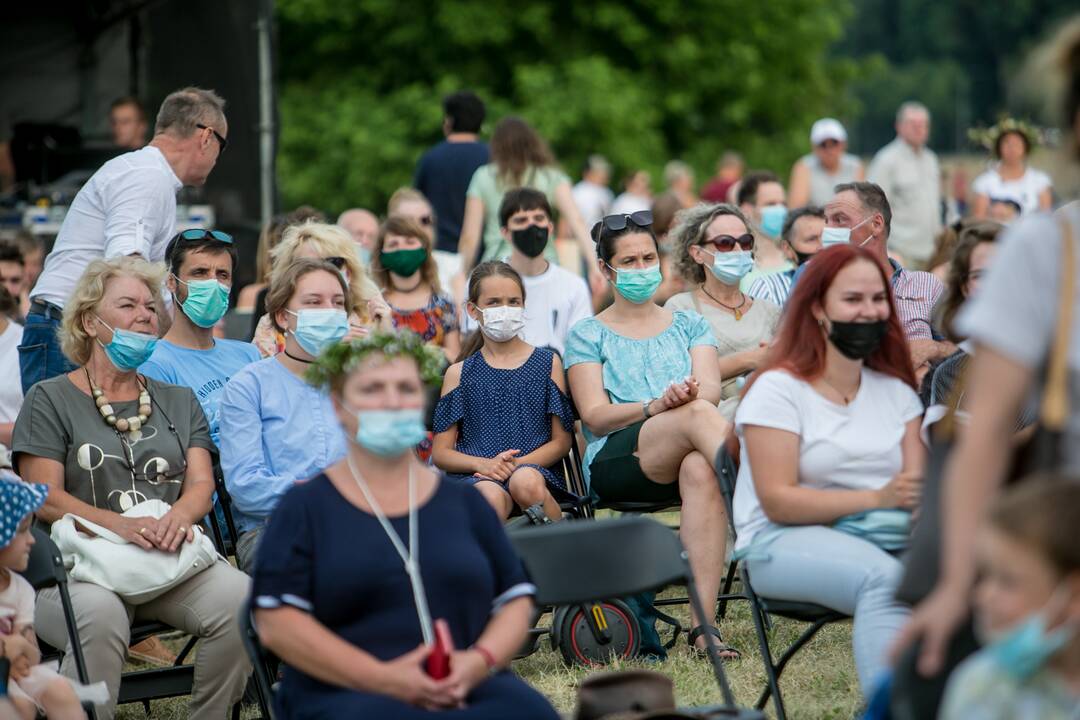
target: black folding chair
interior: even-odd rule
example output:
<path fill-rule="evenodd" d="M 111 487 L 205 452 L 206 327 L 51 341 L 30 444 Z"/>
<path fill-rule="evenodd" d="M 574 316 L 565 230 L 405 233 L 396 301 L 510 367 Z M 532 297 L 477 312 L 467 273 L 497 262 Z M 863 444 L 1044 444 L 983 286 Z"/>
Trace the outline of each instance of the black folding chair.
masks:
<path fill-rule="evenodd" d="M 36 592 L 53 586 L 58 589 L 66 625 L 70 650 L 75 664 L 78 681 L 84 685 L 90 684 L 67 583 L 66 571 L 60 551 L 47 534 L 38 527 L 33 527 L 31 531 L 36 542 L 31 551 L 27 569 L 22 574 Z M 38 637 L 38 641 L 43 660 L 61 659 L 65 650 L 53 648 Z M 96 720 L 96 713 L 92 703 L 84 703 L 83 706 L 90 720 Z"/>
<path fill-rule="evenodd" d="M 520 529 L 511 533 L 510 538 L 537 589 L 537 603 L 545 605 L 571 605 L 659 590 L 671 584 L 686 584 L 690 604 L 699 617 L 707 617 L 697 596 L 695 583 L 686 554 L 677 536 L 667 527 L 647 517 L 630 516 L 585 523 L 565 523 Z M 708 654 L 723 700 L 723 705 L 697 710 L 710 712 L 710 717 L 764 718 L 763 713 L 738 708 L 724 672 L 716 639 L 705 633 Z"/>
<path fill-rule="evenodd" d="M 763 709 L 771 694 L 774 702 L 777 720 L 786 720 L 786 713 L 779 685 L 779 679 L 786 665 L 825 625 L 850 619 L 848 615 L 814 603 L 771 599 L 760 596 L 753 590 L 745 564 L 739 561 L 738 566 L 744 597 L 750 602 L 752 619 L 766 672 L 767 684 L 758 699 L 755 708 Z M 779 660 L 775 660 L 768 641 L 767 626 L 769 614 L 811 625 L 783 652 Z M 736 475 L 734 462 L 726 450 L 721 449 L 715 461 L 715 468 L 728 515 L 733 518 L 733 495 Z"/>
<path fill-rule="evenodd" d="M 275 669 L 278 663 L 261 645 L 258 635 L 254 627 L 252 615 L 249 605 L 245 603 L 238 615 L 238 621 L 244 646 L 253 667 L 253 675 L 255 690 L 262 720 L 272 720 L 274 716 L 272 710 L 275 685 L 273 680 Z"/>

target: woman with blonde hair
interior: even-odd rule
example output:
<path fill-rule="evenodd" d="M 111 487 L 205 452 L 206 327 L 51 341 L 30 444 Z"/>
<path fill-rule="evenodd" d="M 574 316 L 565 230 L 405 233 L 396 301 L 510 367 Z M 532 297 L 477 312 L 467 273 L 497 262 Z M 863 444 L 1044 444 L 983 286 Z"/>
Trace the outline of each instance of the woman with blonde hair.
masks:
<path fill-rule="evenodd" d="M 391 216 L 381 228 L 375 244 L 371 269 L 373 279 L 383 291 L 385 300 L 389 303 L 393 327 L 412 330 L 425 341 L 442 348 L 449 359 L 455 359 L 460 351 L 460 335 L 458 321 L 453 301 L 443 294 L 436 263 L 432 254 L 432 239 L 419 224 L 400 216 Z"/>
<path fill-rule="evenodd" d="M 334 265 L 343 276 L 348 285 L 353 311 L 349 318 L 349 333 L 345 339 L 362 337 L 375 327 L 390 328 L 390 310 L 357 254 L 354 242 L 346 231 L 335 225 L 310 221 L 287 228 L 281 241 L 271 252 L 272 269 L 270 282 L 272 286 L 294 260 L 302 258 L 322 259 Z M 283 351 L 286 337 L 274 326 L 268 313 L 259 320 L 253 341 L 265 358 Z"/>
<path fill-rule="evenodd" d="M 130 552 L 144 552 L 146 565 L 162 562 L 196 539 L 197 526 L 210 510 L 214 487 L 211 454 L 215 449 L 201 405 L 190 388 L 159 382 L 138 373 L 137 368 L 150 357 L 157 339 L 164 269 L 134 256 L 90 262 L 65 305 L 61 334 L 62 350 L 77 369 L 35 384 L 28 393 L 13 432 L 14 463 L 21 477 L 49 486 L 46 501 L 35 513 L 40 522 L 53 523 L 70 513 L 120 535 Z M 133 622 L 161 621 L 199 638 L 191 700 L 191 718 L 223 718 L 242 695 L 250 668 L 235 619 L 249 589 L 248 578 L 221 558 L 151 600 L 136 604 L 99 583 L 69 579 L 68 584 L 90 683 L 105 681 L 110 701 L 97 707 L 97 718 L 113 718 Z M 52 646 L 63 649 L 69 644 L 58 589 L 50 588 L 37 593 L 35 630 Z M 169 509 L 159 517 L 122 514 L 151 499 L 163 502 Z M 74 677 L 73 654 L 67 650 L 60 668 L 64 675 Z"/>
<path fill-rule="evenodd" d="M 558 166 L 546 141 L 521 117 L 510 116 L 502 119 L 496 126 L 490 144 L 492 162 L 477 169 L 467 191 L 466 205 L 458 251 L 462 258 L 462 275 L 468 275 L 477 260 L 478 248 L 483 248 L 479 258 L 484 261 L 501 259 L 510 255 L 511 245 L 501 234 L 498 213 L 503 197 L 507 191 L 517 187 L 530 187 L 541 191 L 566 219 L 586 261 L 590 286 L 596 294 L 607 285 L 598 269 L 594 244 L 574 201 L 569 178 Z M 550 240 L 544 254 L 549 261 L 558 264 L 558 257 Z"/>

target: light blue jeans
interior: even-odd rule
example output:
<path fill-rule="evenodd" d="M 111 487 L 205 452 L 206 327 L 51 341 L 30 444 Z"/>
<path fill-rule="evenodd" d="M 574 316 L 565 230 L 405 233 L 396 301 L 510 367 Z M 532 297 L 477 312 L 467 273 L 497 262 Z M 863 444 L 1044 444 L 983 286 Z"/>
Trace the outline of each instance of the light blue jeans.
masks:
<path fill-rule="evenodd" d="M 760 552 L 750 552 L 745 562 L 754 591 L 762 597 L 780 600 L 811 602 L 853 616 L 853 647 L 855 664 L 864 698 L 872 694 L 880 674 L 887 668 L 887 651 L 894 638 L 910 616 L 910 608 L 895 600 L 895 591 L 902 575 L 902 565 L 899 560 L 870 542 L 828 527 L 818 525 L 787 528 Z"/>

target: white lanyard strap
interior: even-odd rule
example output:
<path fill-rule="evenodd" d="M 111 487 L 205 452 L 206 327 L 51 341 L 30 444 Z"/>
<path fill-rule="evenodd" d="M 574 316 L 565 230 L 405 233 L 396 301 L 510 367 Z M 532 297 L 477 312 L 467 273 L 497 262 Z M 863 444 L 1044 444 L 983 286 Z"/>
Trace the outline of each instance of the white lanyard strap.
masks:
<path fill-rule="evenodd" d="M 429 645 L 433 644 L 434 636 L 431 618 L 419 565 L 419 551 L 417 509 L 413 471 L 410 463 L 408 479 L 408 523 L 409 547 L 408 551 L 372 494 L 363 477 L 354 466 L 352 458 L 348 457 L 347 462 L 355 480 L 366 500 L 403 563 L 410 581 L 424 642 Z"/>

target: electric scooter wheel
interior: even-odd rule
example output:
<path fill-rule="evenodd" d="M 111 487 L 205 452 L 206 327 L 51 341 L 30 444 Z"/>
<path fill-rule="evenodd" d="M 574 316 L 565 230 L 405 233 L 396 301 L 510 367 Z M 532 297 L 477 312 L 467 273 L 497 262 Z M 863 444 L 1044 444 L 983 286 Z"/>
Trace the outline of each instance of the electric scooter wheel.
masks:
<path fill-rule="evenodd" d="M 561 606 L 555 610 L 551 630 L 552 644 L 557 647 L 568 665 L 598 666 L 610 663 L 613 658 L 628 659 L 636 656 L 640 648 L 640 627 L 637 618 L 623 601 L 616 599 L 574 606 Z"/>

